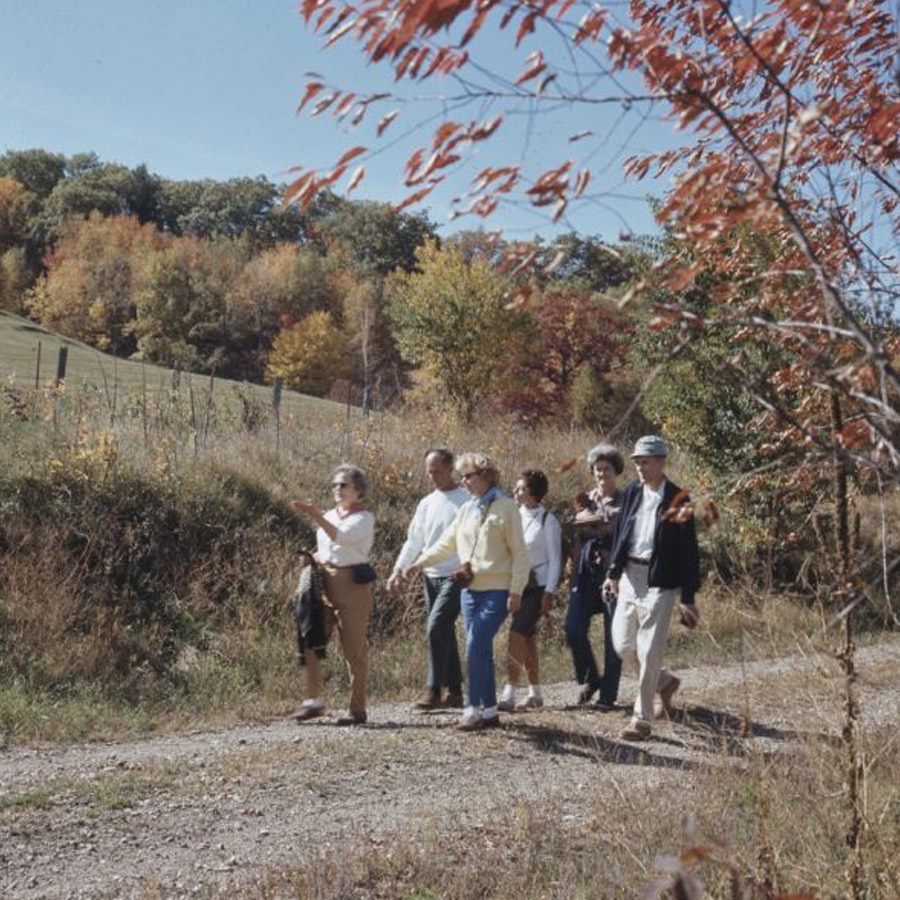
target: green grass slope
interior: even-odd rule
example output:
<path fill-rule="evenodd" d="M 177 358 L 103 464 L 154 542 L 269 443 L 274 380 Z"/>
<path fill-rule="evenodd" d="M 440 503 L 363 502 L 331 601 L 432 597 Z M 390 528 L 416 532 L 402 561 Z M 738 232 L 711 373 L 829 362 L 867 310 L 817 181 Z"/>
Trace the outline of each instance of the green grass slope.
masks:
<path fill-rule="evenodd" d="M 0 310 L 0 378 L 14 377 L 23 387 L 41 387 L 56 376 L 59 348 L 68 347 L 66 381 L 70 386 L 91 385 L 108 396 L 123 396 L 142 391 L 152 394 L 167 389 L 173 382 L 173 370 L 144 363 L 120 359 L 101 352 L 81 342 L 56 334 L 29 320 Z M 282 402 L 284 411 L 294 415 L 334 418 L 344 407 L 334 402 L 285 390 Z M 230 392 L 239 385 L 259 402 L 271 402 L 272 388 L 216 378 L 212 385 L 215 396 Z M 181 373 L 180 380 L 181 388 L 187 391 L 190 383 L 197 396 L 205 394 L 210 388 L 210 376 Z"/>

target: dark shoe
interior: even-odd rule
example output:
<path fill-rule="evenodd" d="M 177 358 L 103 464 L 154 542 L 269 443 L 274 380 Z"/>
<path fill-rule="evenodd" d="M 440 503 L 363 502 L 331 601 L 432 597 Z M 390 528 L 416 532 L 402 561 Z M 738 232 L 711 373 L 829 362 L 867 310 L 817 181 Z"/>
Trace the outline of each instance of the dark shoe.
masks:
<path fill-rule="evenodd" d="M 367 721 L 367 714 L 365 711 L 361 712 L 354 712 L 352 711 L 347 714 L 338 718 L 335 723 L 339 726 L 349 726 L 365 724 Z"/>
<path fill-rule="evenodd" d="M 617 707 L 615 701 L 610 701 L 600 698 L 594 704 L 594 708 L 601 713 L 617 712 Z"/>
<path fill-rule="evenodd" d="M 302 706 L 293 717 L 295 721 L 302 722 L 310 720 L 324 715 L 324 707 L 320 706 Z"/>
<path fill-rule="evenodd" d="M 465 705 L 463 693 L 450 691 L 447 694 L 443 702 L 443 707 L 450 709 L 462 709 Z"/>
<path fill-rule="evenodd" d="M 583 685 L 580 690 L 576 701 L 578 705 L 584 705 L 589 703 L 594 694 L 597 692 L 597 688 L 589 685 Z"/>
<path fill-rule="evenodd" d="M 498 714 L 490 717 L 482 717 L 481 724 L 482 729 L 500 728 L 500 718 Z"/>
<path fill-rule="evenodd" d="M 414 709 L 421 711 L 428 711 L 438 709 L 442 707 L 439 693 L 434 691 L 428 690 L 414 703 Z"/>

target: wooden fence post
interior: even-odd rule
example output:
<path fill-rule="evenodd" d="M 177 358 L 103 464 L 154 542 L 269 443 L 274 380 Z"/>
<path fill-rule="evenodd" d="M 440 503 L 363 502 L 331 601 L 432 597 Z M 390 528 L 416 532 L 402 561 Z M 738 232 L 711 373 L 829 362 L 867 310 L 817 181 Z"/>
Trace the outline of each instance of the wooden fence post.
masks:
<path fill-rule="evenodd" d="M 276 456 L 280 455 L 280 414 L 283 385 L 283 378 L 280 376 L 276 376 L 273 383 L 273 396 L 272 400 L 276 423 Z"/>

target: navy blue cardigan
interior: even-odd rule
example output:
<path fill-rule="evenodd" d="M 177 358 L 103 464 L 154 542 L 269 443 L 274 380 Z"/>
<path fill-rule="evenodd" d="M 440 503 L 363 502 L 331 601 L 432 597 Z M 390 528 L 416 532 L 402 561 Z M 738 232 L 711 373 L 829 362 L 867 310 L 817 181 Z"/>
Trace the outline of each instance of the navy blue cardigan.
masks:
<path fill-rule="evenodd" d="M 662 518 L 662 513 L 669 508 L 681 489 L 667 479 L 663 491 L 663 497 L 658 511 L 653 550 L 651 555 L 648 576 L 648 586 L 666 589 L 681 588 L 681 602 L 692 605 L 700 583 L 699 553 L 693 516 L 683 522 Z M 618 580 L 627 564 L 631 534 L 641 502 L 643 486 L 636 478 L 626 488 L 623 493 L 621 510 L 616 522 L 608 575 L 611 579 Z M 678 505 L 689 501 L 687 495 L 682 494 L 678 501 Z"/>

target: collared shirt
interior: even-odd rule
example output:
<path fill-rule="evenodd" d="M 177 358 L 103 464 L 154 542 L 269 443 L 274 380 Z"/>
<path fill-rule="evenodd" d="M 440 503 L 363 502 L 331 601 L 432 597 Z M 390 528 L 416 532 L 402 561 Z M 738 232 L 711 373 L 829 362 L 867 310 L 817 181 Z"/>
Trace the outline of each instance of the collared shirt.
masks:
<path fill-rule="evenodd" d="M 407 537 L 394 566 L 394 572 L 401 572 L 409 568 L 418 556 L 435 545 L 447 527 L 452 524 L 460 506 L 468 500 L 470 495 L 463 487 L 455 487 L 451 490 L 445 491 L 435 489 L 420 501 L 408 528 Z M 459 566 L 458 556 L 454 555 L 447 561 L 425 569 L 425 575 L 431 577 L 447 576 Z"/>
<path fill-rule="evenodd" d="M 654 491 L 645 483 L 642 488 L 642 498 L 636 514 L 629 547 L 629 555 L 638 559 L 649 561 L 653 551 L 658 511 L 662 501 L 666 481 L 664 478 L 658 489 Z"/>
<path fill-rule="evenodd" d="M 323 528 L 318 528 L 316 533 L 317 541 L 317 557 L 321 563 L 339 567 L 348 566 L 368 562 L 370 551 L 374 541 L 375 516 L 367 510 L 350 513 L 346 515 L 342 514 L 339 509 L 334 508 L 324 514 L 324 518 L 335 527 L 337 533 L 335 539 L 331 539 Z"/>
<path fill-rule="evenodd" d="M 558 587 L 561 571 L 561 530 L 558 520 L 541 503 L 532 510 L 523 505 L 519 507 L 525 544 L 528 551 L 530 564 L 538 584 L 543 585 L 546 593 L 554 594 Z"/>

